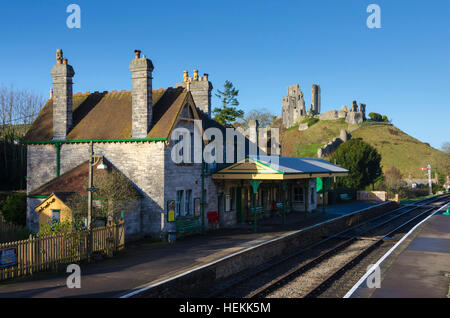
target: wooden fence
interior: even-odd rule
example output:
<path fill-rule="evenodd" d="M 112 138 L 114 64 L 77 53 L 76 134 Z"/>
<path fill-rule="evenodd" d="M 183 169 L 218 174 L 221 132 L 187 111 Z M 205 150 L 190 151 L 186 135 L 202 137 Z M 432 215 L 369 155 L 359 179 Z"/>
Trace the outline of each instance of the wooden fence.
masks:
<path fill-rule="evenodd" d="M 68 264 L 82 261 L 88 259 L 88 244 L 89 232 L 86 230 L 67 234 L 55 235 L 43 237 L 31 237 L 25 240 L 0 244 L 0 252 L 5 251 L 11 252 L 11 249 L 15 249 L 15 265 L 3 268 L 0 268 L 0 281 L 27 275 L 31 275 L 36 272 L 48 270 L 57 270 L 60 264 Z M 118 223 L 113 225 L 95 228 L 92 231 L 92 249 L 93 253 L 101 253 L 110 256 L 115 252 L 124 248 L 124 221 Z"/>
<path fill-rule="evenodd" d="M 12 224 L 4 223 L 0 220 L 0 243 L 22 240 L 29 236 L 29 231 L 24 227 Z"/>

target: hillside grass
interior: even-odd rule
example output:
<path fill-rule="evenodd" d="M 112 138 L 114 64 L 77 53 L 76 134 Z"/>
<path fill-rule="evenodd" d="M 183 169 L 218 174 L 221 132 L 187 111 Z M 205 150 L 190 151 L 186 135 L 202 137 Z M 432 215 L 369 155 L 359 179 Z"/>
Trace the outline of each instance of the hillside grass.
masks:
<path fill-rule="evenodd" d="M 352 138 L 361 138 L 366 142 L 375 147 L 380 153 L 382 157 L 381 165 L 384 171 L 393 167 L 397 167 L 407 179 L 410 173 L 412 177 L 419 178 L 424 178 L 425 173 L 419 169 L 431 164 L 433 172 L 436 167 L 443 172 L 447 171 L 450 159 L 450 156 L 432 147 L 428 144 L 420 141 L 408 135 L 394 126 L 378 125 L 372 125 L 370 126 L 364 126 L 356 130 L 352 134 Z"/>
<path fill-rule="evenodd" d="M 341 129 L 351 130 L 359 127 L 355 124 L 348 124 L 343 120 L 320 120 L 306 130 L 302 131 L 298 131 L 298 125 L 291 128 L 282 130 L 280 136 L 282 147 L 282 156 L 289 156 L 317 157 L 317 149 L 321 146 L 331 141 L 335 137 L 339 137 Z"/>
<path fill-rule="evenodd" d="M 382 157 L 381 164 L 384 172 L 392 167 L 397 167 L 402 173 L 404 178 L 408 178 L 409 174 L 414 178 L 425 178 L 425 173 L 419 169 L 422 167 L 426 167 L 429 162 L 432 166 L 433 176 L 436 168 L 444 174 L 449 173 L 450 161 L 450 156 L 410 136 L 394 126 L 386 123 L 365 123 L 361 125 L 351 124 L 346 123 L 345 120 L 321 120 L 303 132 L 298 130 L 298 126 L 281 130 L 280 137 L 282 147 L 281 152 L 283 156 L 306 157 L 316 158 L 318 148 L 331 141 L 334 137 L 339 137 L 341 129 L 345 129 L 350 132 L 353 138 L 360 138 L 376 148 L 380 153 Z"/>

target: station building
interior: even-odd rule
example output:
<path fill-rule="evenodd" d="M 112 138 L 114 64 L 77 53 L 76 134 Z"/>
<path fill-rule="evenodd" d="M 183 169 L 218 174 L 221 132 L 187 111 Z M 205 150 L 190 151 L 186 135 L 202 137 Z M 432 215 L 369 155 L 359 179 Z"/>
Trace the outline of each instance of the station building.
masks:
<path fill-rule="evenodd" d="M 196 129 L 195 121 L 202 121 L 201 129 L 216 128 L 220 130 L 226 129 L 211 119 L 211 92 L 213 87 L 207 73 L 200 77 L 196 69 L 192 78 L 184 71 L 182 82 L 166 89 L 153 89 L 153 63 L 137 50 L 129 66 L 131 73 L 132 90 L 73 94 L 72 82 L 75 72 L 58 49 L 56 63 L 52 69 L 53 86 L 50 98 L 44 106 L 24 138 L 24 142 L 27 146 L 27 226 L 34 232 L 38 232 L 42 203 L 52 197 L 57 197 L 62 205 L 67 197 L 75 193 L 85 196 L 82 180 L 88 172 L 86 162 L 90 157 L 90 142 L 94 145 L 95 154 L 102 157 L 109 171 L 116 170 L 123 174 L 139 194 L 136 202 L 123 210 L 120 217 L 125 218 L 125 234 L 127 240 L 148 236 L 167 238 L 167 232 L 183 234 L 200 230 L 234 226 L 241 222 L 252 222 L 256 217 L 265 217 L 275 213 L 299 212 L 306 213 L 315 209 L 317 204 L 316 178 L 327 178 L 346 175 L 348 171 L 321 159 L 279 157 L 276 164 L 269 156 L 247 157 L 227 165 L 209 165 L 202 163 L 175 163 L 171 156 L 176 143 L 172 135 L 173 130 L 181 128 L 194 136 Z M 94 173 L 94 187 L 97 170 L 95 166 Z"/>

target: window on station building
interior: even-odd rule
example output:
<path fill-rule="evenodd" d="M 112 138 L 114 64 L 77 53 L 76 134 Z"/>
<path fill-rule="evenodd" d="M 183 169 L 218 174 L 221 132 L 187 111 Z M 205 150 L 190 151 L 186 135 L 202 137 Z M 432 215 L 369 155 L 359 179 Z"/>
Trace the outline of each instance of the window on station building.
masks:
<path fill-rule="evenodd" d="M 293 201 L 298 202 L 304 202 L 304 198 L 303 187 L 297 186 L 296 185 L 293 189 Z"/>
<path fill-rule="evenodd" d="M 192 201 L 192 190 L 188 189 L 190 190 L 186 190 L 185 199 L 185 215 L 191 215 L 193 214 Z"/>
<path fill-rule="evenodd" d="M 234 187 L 233 186 L 230 190 L 230 204 L 231 210 L 235 210 L 236 208 L 236 188 Z"/>
<path fill-rule="evenodd" d="M 61 221 L 60 220 L 60 209 L 51 209 L 51 220 L 57 222 Z"/>
<path fill-rule="evenodd" d="M 184 192 L 183 190 L 179 190 L 177 191 L 176 200 L 176 207 L 175 214 L 176 216 L 180 216 L 184 214 L 182 214 L 183 206 L 183 196 Z"/>

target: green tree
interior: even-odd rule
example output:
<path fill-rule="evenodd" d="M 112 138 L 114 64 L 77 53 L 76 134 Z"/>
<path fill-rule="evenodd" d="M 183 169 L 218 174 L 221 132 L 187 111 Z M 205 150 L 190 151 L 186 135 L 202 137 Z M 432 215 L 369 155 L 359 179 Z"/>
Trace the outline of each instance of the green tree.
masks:
<path fill-rule="evenodd" d="M 331 161 L 336 163 L 349 171 L 349 176 L 340 178 L 337 180 L 338 186 L 343 186 L 354 189 L 362 189 L 369 185 L 374 183 L 381 175 L 382 171 L 380 164 L 381 160 L 381 156 L 376 149 L 363 141 L 358 139 L 352 139 L 339 146 L 339 147 L 331 157 Z"/>
<path fill-rule="evenodd" d="M 226 80 L 224 84 L 224 91 L 218 90 L 216 96 L 221 99 L 222 107 L 218 107 L 214 108 L 213 112 L 214 116 L 213 119 L 222 125 L 229 126 L 239 118 L 243 118 L 244 114 L 242 110 L 238 109 L 239 103 L 237 99 L 238 93 L 239 95 L 239 90 L 233 87 L 233 85 L 230 81 Z"/>
<path fill-rule="evenodd" d="M 380 122 L 384 121 L 383 120 L 383 116 L 378 113 L 371 112 L 370 114 L 369 112 L 369 116 L 370 120 Z"/>
<path fill-rule="evenodd" d="M 5 201 L 1 208 L 1 213 L 5 221 L 9 223 L 9 222 L 17 225 L 22 225 L 22 226 L 26 225 L 26 211 L 27 207 L 26 202 L 26 198 L 25 194 L 16 193 L 8 196 Z"/>

